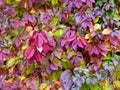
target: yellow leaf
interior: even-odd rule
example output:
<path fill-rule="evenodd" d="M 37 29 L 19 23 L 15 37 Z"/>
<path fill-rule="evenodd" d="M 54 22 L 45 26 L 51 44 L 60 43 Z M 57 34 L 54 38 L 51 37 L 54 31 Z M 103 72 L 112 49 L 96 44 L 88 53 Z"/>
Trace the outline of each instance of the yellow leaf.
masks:
<path fill-rule="evenodd" d="M 90 38 L 90 34 L 86 34 L 85 37 L 85 39 L 89 39 Z"/>
<path fill-rule="evenodd" d="M 42 83 L 39 88 L 39 90 L 43 90 L 47 88 L 47 84 L 43 83 Z"/>
<path fill-rule="evenodd" d="M 99 24 L 95 24 L 94 27 L 95 30 L 101 29 L 101 25 Z"/>
<path fill-rule="evenodd" d="M 113 82 L 114 86 L 118 88 L 120 88 L 120 81 L 118 80 L 117 80 Z"/>
<path fill-rule="evenodd" d="M 25 79 L 25 76 L 19 76 L 19 78 L 21 81 Z"/>
<path fill-rule="evenodd" d="M 22 50 L 26 49 L 27 47 L 27 45 L 22 45 Z"/>
<path fill-rule="evenodd" d="M 98 16 L 92 21 L 95 23 L 97 23 L 99 20 L 99 16 Z"/>

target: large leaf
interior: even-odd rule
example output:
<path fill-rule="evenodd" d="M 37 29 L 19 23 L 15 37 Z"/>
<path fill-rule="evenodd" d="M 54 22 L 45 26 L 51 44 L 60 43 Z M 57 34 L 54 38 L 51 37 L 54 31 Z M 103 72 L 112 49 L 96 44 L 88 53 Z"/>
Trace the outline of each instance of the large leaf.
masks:
<path fill-rule="evenodd" d="M 29 46 L 25 51 L 25 54 L 24 54 L 27 59 L 29 59 L 33 56 L 35 51 L 33 46 Z"/>
<path fill-rule="evenodd" d="M 61 90 L 70 90 L 71 87 L 73 83 L 72 78 L 72 74 L 70 70 L 66 70 L 61 74 L 60 79 L 60 80 L 62 84 L 63 89 Z"/>

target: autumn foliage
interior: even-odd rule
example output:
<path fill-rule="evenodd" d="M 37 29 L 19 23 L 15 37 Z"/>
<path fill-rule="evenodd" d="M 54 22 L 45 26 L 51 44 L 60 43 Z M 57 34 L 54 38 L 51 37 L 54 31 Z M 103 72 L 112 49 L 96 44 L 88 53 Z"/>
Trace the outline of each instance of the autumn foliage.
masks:
<path fill-rule="evenodd" d="M 120 41 L 120 0 L 0 0 L 0 90 L 119 90 L 120 88 Z"/>

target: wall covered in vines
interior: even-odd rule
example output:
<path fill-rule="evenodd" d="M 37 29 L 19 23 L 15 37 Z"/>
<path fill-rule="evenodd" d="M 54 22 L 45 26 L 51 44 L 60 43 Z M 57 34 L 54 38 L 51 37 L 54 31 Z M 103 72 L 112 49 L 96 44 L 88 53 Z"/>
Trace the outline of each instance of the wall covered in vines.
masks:
<path fill-rule="evenodd" d="M 120 90 L 120 43 L 120 0 L 0 0 L 0 90 Z"/>

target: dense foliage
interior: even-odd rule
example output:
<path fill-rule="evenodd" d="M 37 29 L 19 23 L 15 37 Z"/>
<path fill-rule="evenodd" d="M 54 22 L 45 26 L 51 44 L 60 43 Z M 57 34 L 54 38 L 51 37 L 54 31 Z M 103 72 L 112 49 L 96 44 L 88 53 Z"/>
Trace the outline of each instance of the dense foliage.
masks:
<path fill-rule="evenodd" d="M 120 0 L 0 0 L 0 90 L 120 90 L 120 56 L 119 58 L 120 42 Z"/>

